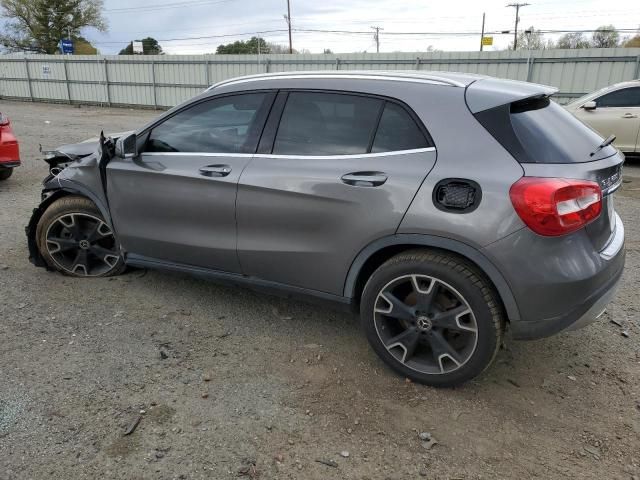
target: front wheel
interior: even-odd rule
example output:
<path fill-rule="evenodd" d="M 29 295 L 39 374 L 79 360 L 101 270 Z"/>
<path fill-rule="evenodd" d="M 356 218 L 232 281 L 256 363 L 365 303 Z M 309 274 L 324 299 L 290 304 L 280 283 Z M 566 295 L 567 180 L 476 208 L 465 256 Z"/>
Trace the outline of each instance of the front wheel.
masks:
<path fill-rule="evenodd" d="M 463 383 L 479 375 L 493 360 L 501 343 L 504 327 L 504 319 L 493 289 L 472 267 L 459 257 L 426 251 L 410 251 L 391 258 L 375 271 L 365 286 L 361 304 L 361 319 L 369 341 L 375 351 L 390 367 L 411 380 L 433 386 L 450 387 Z"/>
<path fill-rule="evenodd" d="M 36 234 L 39 250 L 44 259 L 49 266 L 67 275 L 79 277 L 104 277 L 121 273 L 125 267 L 118 243 L 112 230 L 107 224 L 96 206 L 87 197 L 69 196 L 54 201 L 46 210 L 38 223 Z"/>
<path fill-rule="evenodd" d="M 6 180 L 12 176 L 13 172 L 13 168 L 0 168 L 0 181 L 5 180 Z"/>

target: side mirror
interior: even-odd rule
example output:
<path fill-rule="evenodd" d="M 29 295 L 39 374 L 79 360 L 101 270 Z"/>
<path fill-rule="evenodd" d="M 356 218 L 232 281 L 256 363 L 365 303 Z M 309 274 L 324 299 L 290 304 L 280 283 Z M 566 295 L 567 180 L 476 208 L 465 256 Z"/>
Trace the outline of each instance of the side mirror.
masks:
<path fill-rule="evenodd" d="M 125 136 L 119 138 L 116 143 L 115 150 L 115 155 L 121 158 L 131 158 L 137 156 L 137 139 L 135 133 L 132 133 Z"/>
<path fill-rule="evenodd" d="M 594 101 L 589 101 L 582 105 L 582 108 L 585 110 L 595 110 L 597 106 L 596 102 Z"/>

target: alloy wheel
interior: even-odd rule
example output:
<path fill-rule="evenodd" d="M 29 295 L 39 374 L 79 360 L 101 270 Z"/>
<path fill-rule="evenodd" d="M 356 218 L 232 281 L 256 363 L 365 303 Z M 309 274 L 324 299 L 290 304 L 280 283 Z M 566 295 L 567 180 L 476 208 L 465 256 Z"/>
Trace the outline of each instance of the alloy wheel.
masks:
<path fill-rule="evenodd" d="M 56 218 L 50 225 L 46 233 L 46 249 L 53 260 L 60 268 L 68 273 L 81 276 L 97 276 L 105 274 L 116 266 L 120 258 L 117 244 L 113 232 L 105 222 L 96 216 L 83 213 L 69 213 Z"/>
<path fill-rule="evenodd" d="M 478 337 L 478 329 L 476 319 L 467 301 L 454 287 L 439 279 L 425 275 L 414 274 L 398 277 L 385 285 L 378 294 L 374 306 L 374 324 L 380 340 L 388 352 L 399 362 L 407 367 L 422 373 L 431 374 L 446 374 L 458 370 L 470 359 L 476 348 Z"/>

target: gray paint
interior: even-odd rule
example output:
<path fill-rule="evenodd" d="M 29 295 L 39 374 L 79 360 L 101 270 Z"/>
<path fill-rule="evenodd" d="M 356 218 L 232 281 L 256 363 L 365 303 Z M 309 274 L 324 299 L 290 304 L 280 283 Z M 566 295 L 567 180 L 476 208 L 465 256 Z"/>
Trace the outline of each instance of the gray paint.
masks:
<path fill-rule="evenodd" d="M 544 91 L 543 87 L 505 85 L 501 101 L 498 81 L 469 76 L 452 76 L 451 81 L 415 81 L 405 78 L 362 78 L 347 74 L 343 76 L 282 76 L 220 85 L 196 97 L 193 102 L 222 94 L 258 89 L 314 89 L 348 91 L 392 97 L 408 104 L 419 116 L 435 141 L 435 149 L 337 157 L 310 157 L 238 154 L 144 154 L 134 159 L 113 159 L 107 167 L 108 198 L 106 202 L 94 153 L 62 171 L 58 181 L 81 185 L 101 204 L 108 205 L 117 235 L 130 259 L 168 268 L 210 272 L 212 277 L 241 276 L 250 281 L 331 298 L 345 296 L 349 302 L 362 264 L 380 248 L 391 245 L 429 245 L 461 254 L 477 265 L 494 285 L 514 325 L 545 325 L 527 329 L 529 338 L 555 332 L 547 324 L 564 329 L 607 294 L 624 265 L 624 247 L 607 256 L 600 253 L 621 231 L 612 224 L 613 208 L 606 211 L 595 235 L 587 228 L 559 238 L 540 237 L 524 226 L 514 211 L 509 198 L 509 187 L 523 175 L 599 179 L 623 160 L 619 155 L 599 161 L 567 165 L 518 164 L 475 119 L 465 103 L 465 90 L 488 81 L 489 87 L 474 89 L 474 106 L 493 105 L 529 96 L 532 91 Z M 481 184 L 483 200 L 471 213 L 453 213 L 435 209 L 432 197 L 435 183 L 446 178 L 464 178 Z M 385 184 L 375 187 L 354 187 L 340 182 L 341 175 L 358 171 L 381 171 L 389 177 Z M 228 164 L 232 171 L 226 178 L 201 177 L 197 170 L 209 164 Z M 168 112 L 138 131 L 142 133 L 173 113 Z"/>
<path fill-rule="evenodd" d="M 551 95 L 557 92 L 557 88 L 531 83 L 494 79 L 484 79 L 469 86 L 466 92 L 466 100 L 469 108 L 472 113 L 476 113 L 485 110 L 521 99 L 541 95 Z"/>

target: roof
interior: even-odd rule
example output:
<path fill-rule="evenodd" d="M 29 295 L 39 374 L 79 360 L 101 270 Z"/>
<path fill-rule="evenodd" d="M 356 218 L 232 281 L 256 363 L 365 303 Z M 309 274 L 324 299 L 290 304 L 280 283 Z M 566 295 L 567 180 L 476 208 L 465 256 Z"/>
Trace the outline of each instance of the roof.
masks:
<path fill-rule="evenodd" d="M 329 71 L 307 71 L 279 72 L 253 75 L 238 77 L 222 81 L 211 86 L 208 90 L 222 86 L 240 83 L 258 82 L 266 80 L 283 79 L 323 78 L 379 80 L 404 81 L 408 82 L 438 84 L 445 86 L 460 87 L 465 87 L 477 80 L 488 77 L 481 75 L 460 73 L 425 71 L 381 71 L 371 70 L 367 71 L 349 70 L 333 70 Z"/>

